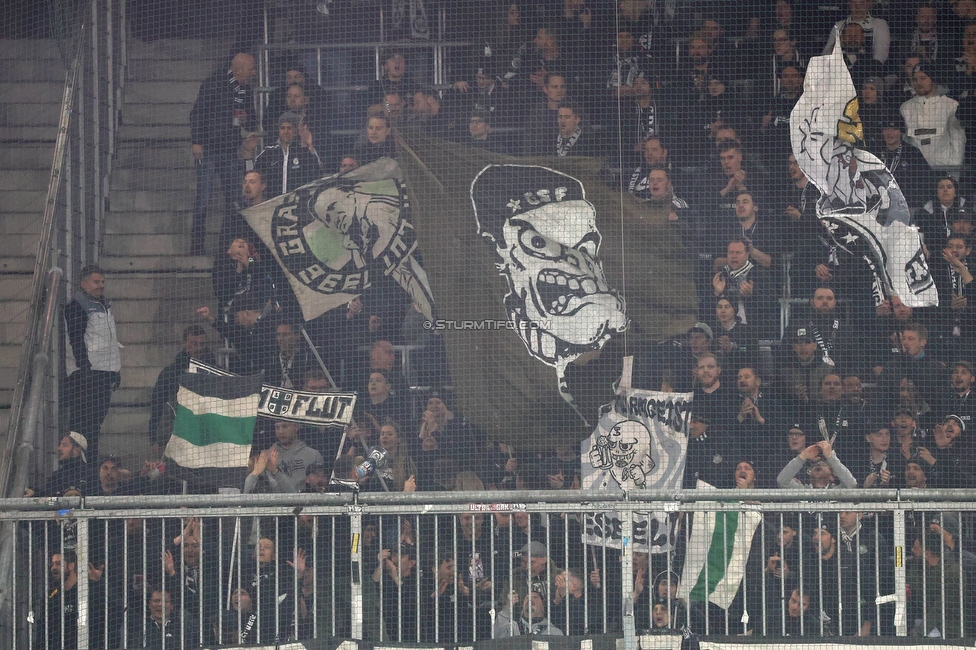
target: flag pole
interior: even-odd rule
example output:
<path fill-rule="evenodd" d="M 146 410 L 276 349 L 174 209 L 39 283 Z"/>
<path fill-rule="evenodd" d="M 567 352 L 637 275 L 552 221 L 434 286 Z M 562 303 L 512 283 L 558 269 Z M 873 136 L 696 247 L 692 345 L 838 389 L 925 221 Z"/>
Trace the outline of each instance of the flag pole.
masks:
<path fill-rule="evenodd" d="M 334 380 L 315 346 L 313 344 L 303 324 L 300 328 L 304 339 L 309 347 L 318 364 L 324 373 L 330 385 L 333 389 L 337 389 L 337 386 Z"/>

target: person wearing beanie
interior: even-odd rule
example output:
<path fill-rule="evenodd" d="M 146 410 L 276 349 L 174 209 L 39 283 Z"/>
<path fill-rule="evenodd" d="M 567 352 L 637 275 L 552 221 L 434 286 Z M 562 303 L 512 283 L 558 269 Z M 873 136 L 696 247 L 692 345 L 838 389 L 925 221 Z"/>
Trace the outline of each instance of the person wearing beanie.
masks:
<path fill-rule="evenodd" d="M 59 462 L 59 467 L 48 478 L 41 494 L 35 493 L 29 496 L 62 496 L 67 489 L 74 488 L 79 489 L 84 496 L 90 493 L 90 485 L 95 479 L 92 468 L 87 462 L 88 441 L 85 436 L 75 431 L 71 431 L 61 439 L 57 449 Z"/>

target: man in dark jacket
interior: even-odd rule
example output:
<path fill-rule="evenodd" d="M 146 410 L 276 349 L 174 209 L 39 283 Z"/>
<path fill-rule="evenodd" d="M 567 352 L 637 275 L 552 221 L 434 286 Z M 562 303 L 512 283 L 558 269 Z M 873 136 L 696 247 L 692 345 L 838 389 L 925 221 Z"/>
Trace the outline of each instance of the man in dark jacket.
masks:
<path fill-rule="evenodd" d="M 238 150 L 242 142 L 242 133 L 253 128 L 255 115 L 249 83 L 257 72 L 254 58 L 245 52 L 233 56 L 230 69 L 212 74 L 202 84 L 190 115 L 192 151 L 197 167 L 197 192 L 194 208 L 191 255 L 204 255 L 205 225 L 209 200 L 214 188 L 213 179 L 215 174 L 220 176 L 226 207 L 230 206 L 235 198 L 243 168 L 238 159 Z"/>
<path fill-rule="evenodd" d="M 89 485 L 94 486 L 95 477 L 92 469 L 87 462 L 86 452 L 88 448 L 88 443 L 85 437 L 77 432 L 71 431 L 62 438 L 57 449 L 60 467 L 47 478 L 42 496 L 60 496 L 67 490 L 73 487 L 79 489 L 83 495 L 90 493 Z"/>
<path fill-rule="evenodd" d="M 278 121 L 279 138 L 275 144 L 266 146 L 257 156 L 254 161 L 254 169 L 260 171 L 265 182 L 267 196 L 274 197 L 291 191 L 321 176 L 322 165 L 308 129 L 300 125 L 300 117 L 294 113 L 288 112 L 281 115 Z"/>
<path fill-rule="evenodd" d="M 153 389 L 150 402 L 149 436 L 154 458 L 159 458 L 171 432 L 172 424 L 172 415 L 175 415 L 175 399 L 178 391 L 180 376 L 188 370 L 190 359 L 194 358 L 211 365 L 215 363 L 214 354 L 206 347 L 206 329 L 199 325 L 191 325 L 184 330 L 182 337 L 182 348 L 173 361 L 160 372 Z"/>

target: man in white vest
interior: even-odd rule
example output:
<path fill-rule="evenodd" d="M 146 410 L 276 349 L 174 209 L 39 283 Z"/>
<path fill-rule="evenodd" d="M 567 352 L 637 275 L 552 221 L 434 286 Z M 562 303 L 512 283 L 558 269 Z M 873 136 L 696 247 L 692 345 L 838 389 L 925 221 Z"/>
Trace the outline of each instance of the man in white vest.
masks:
<path fill-rule="evenodd" d="M 69 429 L 81 433 L 88 441 L 88 455 L 98 458 L 98 435 L 109 408 L 112 391 L 120 386 L 121 355 L 115 322 L 110 303 L 104 295 L 105 271 L 96 265 L 88 265 L 81 270 L 80 290 L 76 291 L 64 311 L 67 335 L 76 369 L 69 374 L 65 391 L 68 409 Z M 73 367 L 69 360 L 68 368 Z"/>

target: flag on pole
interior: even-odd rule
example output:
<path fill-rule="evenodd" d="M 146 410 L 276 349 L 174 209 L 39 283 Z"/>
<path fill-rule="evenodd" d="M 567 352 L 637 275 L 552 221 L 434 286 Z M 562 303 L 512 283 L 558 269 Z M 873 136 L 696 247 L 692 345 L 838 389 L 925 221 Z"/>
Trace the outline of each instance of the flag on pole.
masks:
<path fill-rule="evenodd" d="M 678 590 L 678 598 L 696 602 L 710 602 L 724 609 L 728 609 L 741 587 L 756 531 L 762 521 L 761 513 L 753 511 L 725 511 L 721 512 L 701 512 L 695 514 L 688 544 L 685 562 Z M 698 490 L 715 489 L 706 483 L 698 481 Z"/>
<path fill-rule="evenodd" d="M 177 398 L 177 409 L 172 435 L 167 445 L 165 455 L 182 470 L 233 470 L 234 479 L 217 473 L 198 477 L 208 483 L 241 487 L 243 478 L 242 470 L 247 470 L 260 398 L 262 375 L 225 377 L 195 373 L 184 373 L 181 378 Z"/>
<path fill-rule="evenodd" d="M 802 171 L 822 193 L 816 208 L 818 216 L 837 246 L 867 263 L 873 274 L 873 290 L 878 303 L 896 296 L 908 307 L 938 306 L 938 293 L 928 268 L 917 228 L 912 223 L 912 215 L 900 188 L 882 161 L 865 149 L 856 92 L 837 37 L 833 53 L 811 58 L 805 77 L 803 93 L 791 113 L 791 136 L 793 152 Z"/>

